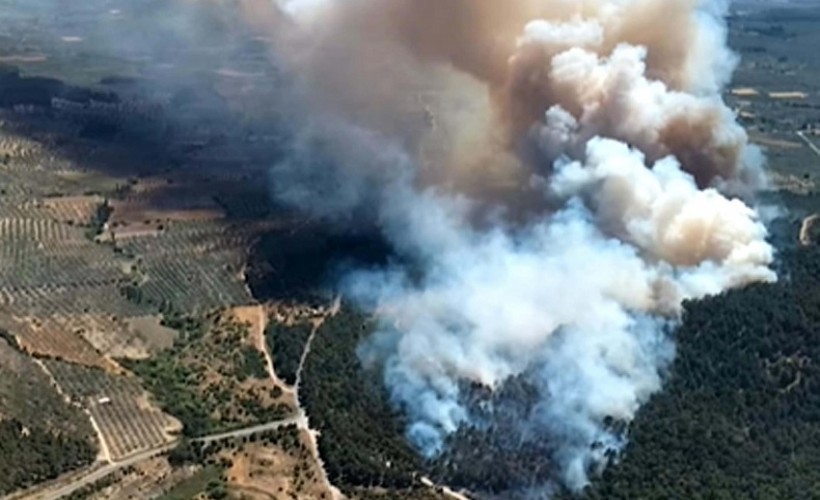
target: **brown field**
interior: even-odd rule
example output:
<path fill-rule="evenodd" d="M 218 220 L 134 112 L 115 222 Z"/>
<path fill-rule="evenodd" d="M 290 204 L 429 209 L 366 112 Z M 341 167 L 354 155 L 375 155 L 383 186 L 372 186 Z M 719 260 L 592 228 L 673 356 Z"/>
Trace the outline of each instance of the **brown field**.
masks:
<path fill-rule="evenodd" d="M 123 202 L 115 201 L 111 203 L 114 210 L 110 224 L 114 228 L 121 227 L 126 228 L 135 225 L 146 225 L 152 223 L 162 223 L 172 221 L 206 221 L 224 218 L 224 212 L 217 206 L 186 209 L 166 210 L 151 208 L 144 202 L 133 203 L 128 201 Z"/>
<path fill-rule="evenodd" d="M 116 369 L 114 364 L 105 358 L 88 342 L 68 325 L 53 317 L 42 320 L 34 317 L 14 318 L 14 326 L 8 329 L 15 333 L 21 348 L 25 351 L 35 356 L 61 360 L 81 365 L 109 370 Z"/>
<path fill-rule="evenodd" d="M 112 212 L 108 223 L 113 227 L 125 227 L 153 222 L 158 223 L 173 221 L 205 221 L 223 219 L 225 215 L 223 208 L 218 205 L 211 196 L 207 194 L 207 189 L 200 189 L 183 183 L 178 185 L 176 179 L 151 178 L 143 179 L 131 186 L 129 194 L 123 198 L 111 200 Z"/>
<path fill-rule="evenodd" d="M 252 442 L 223 455 L 231 460 L 232 465 L 226 473 L 229 489 L 238 495 L 255 500 L 276 500 L 286 498 L 302 500 L 332 499 L 330 491 L 326 488 L 320 478 L 321 474 L 308 449 L 308 438 L 304 431 L 300 431 L 295 444 L 277 445 L 262 442 L 258 443 Z"/>
<path fill-rule="evenodd" d="M 107 232 L 103 237 L 108 241 L 114 240 L 119 241 L 133 238 L 154 237 L 159 236 L 163 230 L 163 225 L 161 222 L 151 221 L 147 223 L 144 222 L 138 225 L 109 225 Z"/>
<path fill-rule="evenodd" d="M 47 198 L 38 204 L 53 219 L 60 222 L 71 223 L 84 224 L 91 220 L 97 209 L 104 201 L 103 197 L 96 195 L 88 196 L 73 196 L 54 198 Z"/>
<path fill-rule="evenodd" d="M 21 346 L 33 354 L 41 356 L 60 359 L 73 363 L 110 369 L 116 366 L 109 358 L 142 359 L 157 351 L 170 348 L 177 333 L 173 330 L 160 325 L 160 316 L 142 316 L 121 318 L 112 315 L 90 314 L 56 314 L 43 319 L 30 317 L 17 320 L 17 329 L 13 329 L 18 336 Z"/>
<path fill-rule="evenodd" d="M 247 327 L 249 334 L 247 341 L 250 345 L 259 346 L 258 339 L 263 336 L 268 322 L 268 315 L 265 306 L 259 305 L 253 305 L 251 306 L 239 306 L 231 309 L 231 313 L 235 320 Z"/>
<path fill-rule="evenodd" d="M 148 350 L 154 351 L 167 349 L 171 347 L 178 334 L 177 332 L 160 324 L 161 320 L 159 315 L 127 318 L 126 322 L 132 338 L 135 336 L 143 340 Z"/>
<path fill-rule="evenodd" d="M 209 331 L 204 340 L 204 349 L 189 349 L 186 353 L 187 359 L 192 366 L 200 365 L 203 370 L 202 383 L 200 389 L 203 393 L 216 393 L 227 388 L 232 400 L 220 407 L 218 418 L 225 421 L 249 424 L 257 422 L 259 417 L 248 413 L 241 402 L 249 396 L 267 409 L 279 408 L 290 413 L 296 406 L 293 394 L 281 387 L 282 391 L 276 398 L 272 396 L 278 386 L 274 380 L 267 376 L 261 379 L 250 377 L 244 380 L 239 380 L 234 371 L 238 362 L 235 352 L 231 352 L 231 346 L 248 345 L 251 336 L 249 330 L 242 324 L 236 322 L 229 314 L 218 320 L 215 326 Z"/>

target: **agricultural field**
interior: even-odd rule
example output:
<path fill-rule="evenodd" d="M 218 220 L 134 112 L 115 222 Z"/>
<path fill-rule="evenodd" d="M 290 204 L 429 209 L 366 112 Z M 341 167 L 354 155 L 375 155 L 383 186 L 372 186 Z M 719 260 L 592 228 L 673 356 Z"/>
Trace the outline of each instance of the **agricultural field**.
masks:
<path fill-rule="evenodd" d="M 820 156 L 812 145 L 817 145 L 816 131 L 820 126 L 818 115 L 820 108 L 820 77 L 814 48 L 819 40 L 816 26 L 820 19 L 820 9 L 815 5 L 781 6 L 773 7 L 769 4 L 743 1 L 734 3 L 729 21 L 729 44 L 742 58 L 725 96 L 749 134 L 751 139 L 765 150 L 773 189 L 768 198 L 774 202 L 786 204 L 798 219 L 809 214 L 818 206 L 817 184 Z"/>
<path fill-rule="evenodd" d="M 15 332 L 18 342 L 24 350 L 36 356 L 56 359 L 87 366 L 96 366 L 112 370 L 116 372 L 120 371 L 113 358 L 142 359 L 155 352 L 172 347 L 178 332 L 161 325 L 161 317 L 156 315 L 134 316 L 122 318 L 113 315 L 93 314 L 55 314 L 43 319 L 34 317 L 13 319 L 13 326 L 7 328 Z"/>
<path fill-rule="evenodd" d="M 149 145 L 142 151 L 130 150 L 135 135 L 120 141 L 104 134 L 106 126 L 118 127 L 118 134 L 144 133 L 139 127 L 153 119 L 141 106 L 102 104 L 83 94 L 81 104 L 49 97 L 50 81 L 29 88 L 28 76 L 0 72 L 0 215 L 0 325 L 13 357 L 32 360 L 32 381 L 46 382 L 63 410 L 40 410 L 76 424 L 64 437 L 52 438 L 47 425 L 28 426 L 36 417 L 3 412 L 2 432 L 12 432 L 23 421 L 41 447 L 62 448 L 66 461 L 53 460 L 50 471 L 30 467 L 31 477 L 0 467 L 9 480 L 8 490 L 25 487 L 98 460 L 117 461 L 168 443 L 183 431 L 182 424 L 162 411 L 177 414 L 188 432 L 195 434 L 265 422 L 293 414 L 294 396 L 271 379 L 266 360 L 259 348 L 263 326 L 249 324 L 256 338 L 249 338 L 248 329 L 233 320 L 212 318 L 215 329 L 198 339 L 174 318 L 205 315 L 232 307 L 260 308 L 244 282 L 249 250 L 262 232 L 282 222 L 259 219 L 266 214 L 264 196 L 245 196 L 235 189 L 252 175 L 237 168 L 228 172 L 164 175 L 170 158 Z M 147 491 L 160 495 L 187 474 L 170 467 L 166 482 L 146 482 L 129 471 L 134 484 L 125 488 L 136 499 Z M 8 407 L 32 408 L 21 393 L 9 391 Z M 26 104 L 4 105 L 20 91 Z M 173 161 L 184 161 L 186 147 L 169 146 L 184 155 Z M 224 170 L 229 156 L 212 164 Z M 157 371 L 138 369 L 156 361 Z M 29 387 L 31 393 L 46 394 L 46 389 Z M 5 450 L 14 450 L 15 442 L 8 439 Z"/>
<path fill-rule="evenodd" d="M 36 361 L 20 352 L 10 345 L 3 338 L 0 343 L 0 413 L 5 417 L 11 417 L 43 428 L 58 429 L 62 432 L 92 437 L 93 431 L 88 421 L 76 407 L 70 405 Z M 31 396 L 37 394 L 36 398 Z"/>
<path fill-rule="evenodd" d="M 76 331 L 59 322 L 57 317 L 48 317 L 43 320 L 34 317 L 12 318 L 5 323 L 7 330 L 14 333 L 17 343 L 22 350 L 34 356 L 44 358 L 57 359 L 86 366 L 107 369 L 113 368 L 115 366 L 99 352 Z"/>
<path fill-rule="evenodd" d="M 245 283 L 250 251 L 264 232 L 290 230 L 291 218 L 274 216 L 264 179 L 278 140 L 277 133 L 253 118 L 238 124 L 228 121 L 226 94 L 237 105 L 257 113 L 257 98 L 244 93 L 251 86 L 270 93 L 267 54 L 257 51 L 245 60 L 228 56 L 231 63 L 214 68 L 202 51 L 223 50 L 227 54 L 246 41 L 209 40 L 209 48 L 195 43 L 192 53 L 172 56 L 182 62 L 179 78 L 168 78 L 168 63 L 154 64 L 142 54 L 124 62 L 98 53 L 120 21 L 109 1 L 72 5 L 63 15 L 38 18 L 39 3 L 0 1 L 0 135 L 0 328 L 4 328 L 0 349 L 0 373 L 19 365 L 23 374 L 0 380 L 0 422 L 13 432 L 19 420 L 45 445 L 63 447 L 67 461 L 53 460 L 55 469 L 9 484 L 16 488 L 98 461 L 116 461 L 168 443 L 179 433 L 194 435 L 262 423 L 293 415 L 297 411 L 293 391 L 273 378 L 263 349 L 267 312 Z M 171 486 L 195 472 L 155 459 L 115 478 L 123 498 L 144 498 L 170 492 Z M 141 16 L 139 1 L 122 6 L 122 15 Z M 66 433 L 64 441 L 49 441 L 52 424 Z M 55 40 L 48 28 L 59 25 L 66 32 Z M 0 466 L 0 475 L 16 479 L 14 472 Z M 146 28 L 165 30 L 145 17 Z M 39 395 L 36 402 L 28 401 L 26 393 Z M 47 414 L 60 421 L 42 421 Z M 141 80 L 154 78 L 150 87 Z"/>
<path fill-rule="evenodd" d="M 73 402 L 88 411 L 99 427 L 109 460 L 118 460 L 138 452 L 157 447 L 173 440 L 175 435 L 181 428 L 178 422 L 164 414 L 150 401 L 150 397 L 142 388 L 135 378 L 121 375 L 114 375 L 98 369 L 88 368 L 59 361 L 45 361 L 44 364 Z"/>
<path fill-rule="evenodd" d="M 190 314 L 201 313 L 217 308 L 254 304 L 254 300 L 244 282 L 244 269 L 248 245 L 253 233 L 218 222 L 200 221 L 175 222 L 170 220 L 163 220 L 158 231 L 124 239 L 118 236 L 117 247 L 137 261 L 135 277 L 129 286 L 127 297 L 136 304 L 154 307 L 162 311 L 172 310 Z"/>

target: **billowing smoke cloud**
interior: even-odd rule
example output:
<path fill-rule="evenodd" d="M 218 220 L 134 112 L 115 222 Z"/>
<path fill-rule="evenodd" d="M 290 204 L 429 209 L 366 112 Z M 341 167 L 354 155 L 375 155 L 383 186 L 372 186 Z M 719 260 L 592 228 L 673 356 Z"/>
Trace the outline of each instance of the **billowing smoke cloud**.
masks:
<path fill-rule="evenodd" d="M 378 315 L 381 331 L 360 349 L 363 362 L 381 364 L 394 403 L 409 416 L 408 437 L 429 457 L 441 453 L 453 432 L 466 425 L 481 426 L 492 412 L 476 411 L 469 387 L 479 385 L 499 392 L 509 380 L 524 378 L 537 394 L 536 404 L 520 414 L 511 441 L 542 439 L 550 443 L 548 457 L 564 484 L 579 489 L 624 445 L 624 434 L 611 422 L 630 423 L 639 407 L 661 387 L 663 371 L 675 354 L 666 328 L 678 319 L 682 302 L 752 282 L 775 280 L 766 230 L 749 202 L 764 180 L 761 157 L 719 95 L 737 61 L 725 45 L 724 2 L 701 0 L 381 0 L 315 1 L 293 0 L 281 3 L 293 24 L 280 39 L 292 70 L 301 76 L 299 135 L 286 161 L 275 166 L 273 180 L 279 198 L 337 221 L 375 221 L 404 263 L 387 269 L 355 271 L 343 279 L 346 292 Z"/>

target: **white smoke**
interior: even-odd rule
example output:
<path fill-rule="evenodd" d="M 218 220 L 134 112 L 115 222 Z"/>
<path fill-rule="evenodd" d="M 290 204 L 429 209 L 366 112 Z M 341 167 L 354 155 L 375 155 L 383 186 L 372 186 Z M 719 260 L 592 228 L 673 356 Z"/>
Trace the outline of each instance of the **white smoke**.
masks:
<path fill-rule="evenodd" d="M 737 60 L 725 45 L 724 2 L 685 0 L 515 0 L 499 12 L 497 3 L 482 0 L 441 3 L 364 0 L 308 2 L 290 0 L 285 7 L 305 29 L 309 50 L 299 50 L 293 64 L 311 79 L 320 116 L 333 115 L 332 126 L 318 128 L 324 152 L 315 153 L 316 126 L 274 173 L 280 198 L 327 216 L 365 209 L 409 267 L 352 272 L 343 282 L 348 294 L 377 315 L 381 329 L 361 350 L 362 361 L 381 364 L 394 403 L 410 417 L 409 437 L 429 457 L 442 452 L 447 436 L 476 418 L 463 382 L 477 383 L 497 391 L 512 377 L 525 376 L 540 396 L 536 408 L 520 416 L 520 441 L 541 434 L 551 442 L 550 456 L 566 485 L 580 489 L 624 443 L 624 436 L 605 422 L 630 422 L 641 405 L 661 387 L 663 371 L 675 354 L 666 330 L 679 316 L 682 302 L 753 282 L 777 279 L 769 267 L 773 257 L 764 225 L 746 202 L 763 183 L 762 159 L 719 96 Z M 477 110 L 492 106 L 491 112 L 470 112 L 445 102 L 432 110 L 436 124 L 427 131 L 407 127 L 396 113 L 425 85 L 474 100 Z M 440 29 L 451 14 L 467 26 Z"/>

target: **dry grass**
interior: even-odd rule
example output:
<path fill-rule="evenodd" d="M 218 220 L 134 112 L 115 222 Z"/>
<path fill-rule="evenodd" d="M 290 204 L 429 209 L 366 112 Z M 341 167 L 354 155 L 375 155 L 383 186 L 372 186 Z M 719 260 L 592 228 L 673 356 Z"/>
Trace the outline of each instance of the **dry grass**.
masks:
<path fill-rule="evenodd" d="M 251 306 L 240 306 L 232 308 L 231 313 L 236 321 L 244 325 L 248 328 L 250 341 L 263 334 L 268 322 L 268 316 L 263 305 L 253 305 Z"/>
<path fill-rule="evenodd" d="M 91 220 L 95 213 L 98 207 L 105 200 L 100 196 L 93 195 L 89 196 L 71 196 L 45 199 L 41 203 L 42 208 L 46 211 L 51 218 L 60 222 L 85 223 Z"/>
<path fill-rule="evenodd" d="M 262 443 L 249 443 L 226 455 L 232 460 L 232 465 L 226 474 L 229 488 L 233 491 L 253 500 L 276 500 L 286 498 L 304 500 L 331 499 L 331 493 L 320 480 L 321 474 L 308 449 L 308 438 L 304 431 L 299 433 L 299 446 L 287 451 L 281 447 Z"/>
<path fill-rule="evenodd" d="M 157 315 L 127 318 L 125 322 L 128 328 L 130 338 L 139 338 L 144 342 L 146 354 L 157 351 L 167 349 L 171 347 L 178 334 L 175 330 L 166 327 L 161 324 L 161 317 Z"/>
<path fill-rule="evenodd" d="M 33 317 L 24 317 L 22 318 L 13 318 L 8 329 L 14 332 L 22 349 L 35 356 L 64 360 L 68 362 L 91 367 L 96 367 L 106 370 L 116 370 L 116 366 L 99 353 L 91 344 L 69 326 L 53 318 L 40 319 Z"/>

